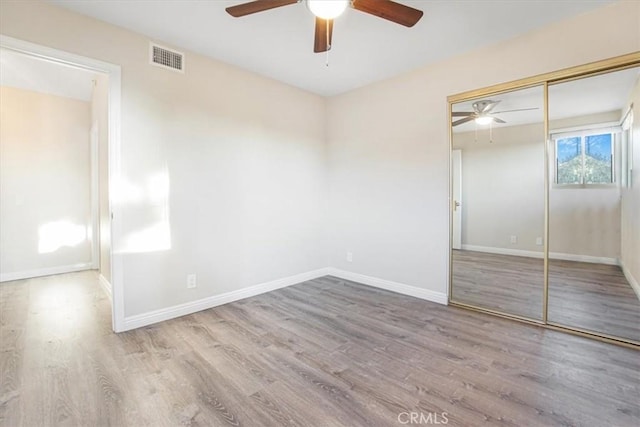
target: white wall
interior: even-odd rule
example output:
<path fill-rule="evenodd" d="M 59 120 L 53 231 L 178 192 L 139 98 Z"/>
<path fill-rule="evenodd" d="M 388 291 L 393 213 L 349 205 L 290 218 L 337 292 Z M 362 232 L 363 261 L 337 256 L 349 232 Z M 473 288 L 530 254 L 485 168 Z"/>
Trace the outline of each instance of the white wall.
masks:
<path fill-rule="evenodd" d="M 542 124 L 517 125 L 493 129 L 493 142 L 489 143 L 486 129 L 479 130 L 477 138 L 474 132 L 453 133 L 453 146 L 462 150 L 462 194 L 463 206 L 462 245 L 493 249 L 542 252 L 543 246 L 536 244 L 536 238 L 544 236 L 544 128 Z M 578 189 L 552 186 L 550 190 L 550 253 L 557 254 L 606 258 L 612 263 L 620 257 L 620 190 L 618 181 L 614 187 L 582 188 Z M 575 126 L 586 126 L 620 121 L 620 111 L 551 121 L 551 129 L 563 129 Z M 517 244 L 509 242 L 512 235 L 517 237 Z"/>
<path fill-rule="evenodd" d="M 124 239 L 112 242 L 114 252 L 123 255 L 124 306 L 126 317 L 202 299 L 266 282 L 326 267 L 327 259 L 324 241 L 326 177 L 325 130 L 325 104 L 323 98 L 187 51 L 185 74 L 162 69 L 148 64 L 149 38 L 40 2 L 4 2 L 0 16 L 0 29 L 5 35 L 120 65 L 122 72 L 122 99 L 121 154 L 122 180 L 112 192 L 116 205 L 116 221 L 120 221 Z M 189 272 L 198 274 L 198 288 L 186 290 L 186 276 Z"/>
<path fill-rule="evenodd" d="M 111 222 L 109 204 L 109 188 L 108 184 L 109 174 L 109 167 L 108 158 L 109 154 L 108 139 L 109 135 L 108 122 L 108 76 L 99 73 L 96 77 L 92 94 L 91 105 L 91 124 L 97 126 L 98 142 L 98 202 L 99 206 L 98 221 L 98 232 L 100 242 L 99 251 L 99 270 L 102 275 L 107 281 L 111 281 Z"/>
<path fill-rule="evenodd" d="M 640 185 L 640 80 L 638 80 L 630 96 L 630 103 L 633 103 L 633 108 L 634 120 L 632 132 L 633 156 L 633 169 L 631 186 L 627 188 L 622 188 L 622 213 L 621 217 L 622 237 L 622 245 L 621 247 L 623 267 L 628 278 L 640 299 Z"/>
<path fill-rule="evenodd" d="M 620 141 L 616 136 L 614 158 L 616 183 L 612 186 L 596 186 L 588 188 L 575 188 L 551 185 L 549 196 L 549 253 L 576 255 L 575 259 L 598 262 L 619 263 L 621 243 L 621 221 L 620 156 Z M 550 120 L 550 133 L 576 127 L 619 122 L 621 117 L 621 111 L 611 111 L 593 115 L 555 120 Z M 550 88 L 549 102 L 551 119 L 553 119 L 553 110 L 551 106 L 554 101 L 554 87 Z M 553 182 L 553 164 L 550 164 L 550 182 Z M 550 151 L 552 158 L 556 155 Z"/>
<path fill-rule="evenodd" d="M 0 200 L 0 270 L 3 281 L 54 272 L 63 267 L 90 268 L 91 247 L 86 234 L 91 221 L 90 198 L 90 168 L 89 145 L 90 107 L 88 102 L 3 86 L 0 89 Z"/>
<path fill-rule="evenodd" d="M 485 130 L 480 131 L 476 142 L 474 132 L 455 133 L 453 137 L 453 147 L 461 149 L 462 154 L 462 239 L 463 247 L 468 245 L 486 248 L 542 252 L 542 246 L 536 245 L 536 238 L 544 236 L 544 124 L 519 125 L 493 129 L 493 142 L 489 144 Z M 517 236 L 517 244 L 510 243 L 510 236 Z"/>
<path fill-rule="evenodd" d="M 117 189 L 124 240 L 114 243 L 114 251 L 124 254 L 125 312 L 129 316 L 184 303 L 330 265 L 342 269 L 441 292 L 447 289 L 449 152 L 446 95 L 639 50 L 638 38 L 640 3 L 621 2 L 491 47 L 484 48 L 327 100 L 222 63 L 187 52 L 186 74 L 173 73 L 147 65 L 148 38 L 41 2 L 5 2 L 0 19 L 2 34 L 122 65 L 122 156 L 123 180 Z M 199 284 L 196 290 L 185 291 L 185 274 L 198 272 Z M 346 250 L 355 253 L 352 264 L 345 261 Z M 327 180 L 331 194 L 324 200 Z M 329 205 L 329 223 L 324 222 Z M 324 244 L 327 229 L 329 245 Z"/>
<path fill-rule="evenodd" d="M 449 232 L 448 184 L 449 180 L 449 152 L 446 96 L 453 94 L 640 50 L 640 2 L 619 2 L 501 43 L 481 49 L 328 100 L 328 123 L 330 203 L 329 263 L 335 267 L 440 292 L 447 291 Z M 349 250 L 353 252 L 353 263 L 346 262 L 344 253 Z"/>

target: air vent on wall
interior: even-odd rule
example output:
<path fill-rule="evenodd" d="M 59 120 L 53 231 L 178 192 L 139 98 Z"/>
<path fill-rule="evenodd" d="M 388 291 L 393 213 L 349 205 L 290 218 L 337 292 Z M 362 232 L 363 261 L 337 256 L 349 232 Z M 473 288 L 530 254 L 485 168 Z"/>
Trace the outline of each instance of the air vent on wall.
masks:
<path fill-rule="evenodd" d="M 184 72 L 184 55 L 179 52 L 173 51 L 158 45 L 152 43 L 150 51 L 150 60 L 151 64 L 176 71 Z"/>

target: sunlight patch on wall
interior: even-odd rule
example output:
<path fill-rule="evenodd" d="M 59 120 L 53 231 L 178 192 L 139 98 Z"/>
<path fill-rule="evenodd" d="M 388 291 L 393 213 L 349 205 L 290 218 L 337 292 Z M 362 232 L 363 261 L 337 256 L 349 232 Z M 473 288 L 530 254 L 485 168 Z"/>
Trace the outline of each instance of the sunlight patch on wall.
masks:
<path fill-rule="evenodd" d="M 120 177 L 115 179 L 114 178 L 112 194 L 113 203 L 120 204 L 128 204 L 141 202 L 144 196 L 143 189 L 131 183 L 123 178 Z"/>
<path fill-rule="evenodd" d="M 40 226 L 38 234 L 39 235 L 38 252 L 42 254 L 55 252 L 62 247 L 73 247 L 78 245 L 87 240 L 87 227 L 83 225 L 77 225 L 67 221 L 54 221 Z"/>
<path fill-rule="evenodd" d="M 171 248 L 171 239 L 169 223 L 168 221 L 161 221 L 145 229 L 132 233 L 125 239 L 125 244 L 122 253 L 131 253 L 154 252 L 168 250 Z"/>
<path fill-rule="evenodd" d="M 131 233 L 124 238 L 123 249 L 119 252 L 126 253 L 133 253 L 154 252 L 163 251 L 171 249 L 171 230 L 169 216 L 169 206 L 170 184 L 169 176 L 166 166 L 164 171 L 150 176 L 146 181 L 144 186 L 136 187 L 132 185 L 128 185 L 129 190 L 136 189 L 129 192 L 129 201 L 133 199 L 146 202 L 145 210 L 147 210 L 153 220 L 153 224 Z"/>
<path fill-rule="evenodd" d="M 159 173 L 154 175 L 153 175 L 147 180 L 147 184 L 146 188 L 147 192 L 147 196 L 152 205 L 166 206 L 168 202 L 169 190 L 170 186 L 168 174 L 166 173 Z"/>

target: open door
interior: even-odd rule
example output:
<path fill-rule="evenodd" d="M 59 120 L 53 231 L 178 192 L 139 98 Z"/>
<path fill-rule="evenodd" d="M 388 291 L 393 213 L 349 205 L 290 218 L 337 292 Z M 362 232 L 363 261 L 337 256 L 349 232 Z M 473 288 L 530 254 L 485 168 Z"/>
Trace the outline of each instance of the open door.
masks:
<path fill-rule="evenodd" d="M 453 225 L 452 248 L 455 249 L 462 249 L 462 208 L 461 197 L 462 191 L 461 150 L 452 150 L 452 184 L 453 188 L 452 194 L 453 200 L 452 204 L 453 214 Z"/>

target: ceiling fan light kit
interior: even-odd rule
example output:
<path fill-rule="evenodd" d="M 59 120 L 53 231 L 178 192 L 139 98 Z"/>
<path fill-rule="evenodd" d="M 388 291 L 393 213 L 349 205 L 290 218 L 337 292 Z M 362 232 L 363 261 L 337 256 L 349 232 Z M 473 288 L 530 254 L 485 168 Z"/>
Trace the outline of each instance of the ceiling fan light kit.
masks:
<path fill-rule="evenodd" d="M 349 0 L 307 0 L 306 3 L 307 7 L 312 14 L 319 18 L 326 20 L 334 19 L 341 15 L 346 9 L 349 3 Z"/>
<path fill-rule="evenodd" d="M 486 116 L 480 116 L 476 118 L 475 119 L 475 123 L 479 124 L 480 125 L 486 125 L 491 123 L 492 121 L 493 123 L 493 118 L 494 117 L 485 115 Z"/>
<path fill-rule="evenodd" d="M 495 115 L 500 114 L 518 112 L 524 111 L 537 110 L 539 107 L 514 109 L 498 111 L 492 111 L 501 101 L 499 100 L 480 100 L 473 103 L 472 106 L 473 111 L 460 111 L 452 112 L 452 117 L 463 117 L 452 122 L 453 127 L 469 122 L 474 121 L 476 125 L 490 125 L 494 123 L 504 124 L 508 123 Z"/>
<path fill-rule="evenodd" d="M 389 0 L 304 0 L 307 7 L 316 18 L 314 48 L 314 53 L 327 52 L 331 47 L 333 20 L 339 16 L 350 6 L 354 9 L 407 27 L 413 27 L 421 18 L 424 12 Z M 298 3 L 303 0 L 257 0 L 226 8 L 227 13 L 234 17 L 240 17 L 280 7 Z"/>

